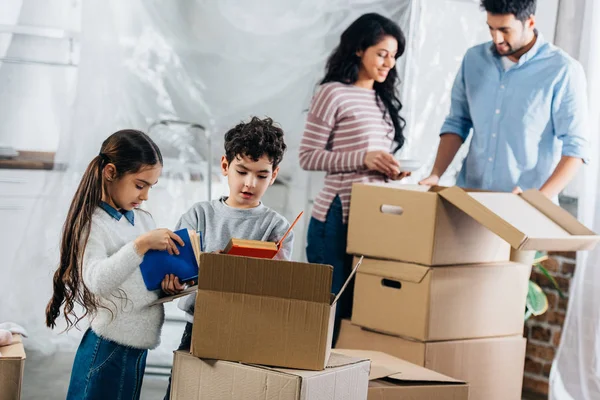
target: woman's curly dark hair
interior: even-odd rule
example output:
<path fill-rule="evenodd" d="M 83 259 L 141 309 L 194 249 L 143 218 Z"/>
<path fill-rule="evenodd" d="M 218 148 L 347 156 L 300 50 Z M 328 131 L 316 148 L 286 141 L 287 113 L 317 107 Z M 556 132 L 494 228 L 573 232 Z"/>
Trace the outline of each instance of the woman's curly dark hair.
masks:
<path fill-rule="evenodd" d="M 363 15 L 356 20 L 342 33 L 340 43 L 328 59 L 325 76 L 320 84 L 331 82 L 339 82 L 347 84 L 353 84 L 357 81 L 362 59 L 356 53 L 377 44 L 386 36 L 391 36 L 395 38 L 398 44 L 396 58 L 400 57 L 405 51 L 405 37 L 400 27 L 394 22 L 387 18 L 376 13 L 369 13 Z M 405 139 L 403 132 L 406 122 L 399 114 L 402 106 L 397 94 L 397 86 L 399 80 L 396 68 L 391 68 L 384 83 L 374 82 L 374 89 L 378 98 L 383 104 L 392 121 L 395 131 L 394 140 L 397 144 L 394 153 L 403 146 Z"/>
<path fill-rule="evenodd" d="M 265 154 L 272 163 L 274 169 L 279 165 L 282 160 L 286 147 L 283 137 L 284 133 L 280 127 L 276 126 L 271 118 L 261 119 L 257 117 L 253 117 L 249 122 L 243 122 L 228 131 L 225 135 L 225 157 L 230 164 L 236 156 L 246 156 L 257 162 Z"/>

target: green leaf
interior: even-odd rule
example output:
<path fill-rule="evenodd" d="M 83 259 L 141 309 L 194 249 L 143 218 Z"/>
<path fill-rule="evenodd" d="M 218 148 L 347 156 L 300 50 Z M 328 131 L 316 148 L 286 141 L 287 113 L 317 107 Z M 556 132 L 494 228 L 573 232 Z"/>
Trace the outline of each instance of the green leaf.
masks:
<path fill-rule="evenodd" d="M 526 302 L 526 306 L 525 321 L 532 315 L 536 316 L 544 314 L 548 308 L 548 301 L 546 295 L 543 291 L 538 285 L 531 281 L 529 281 L 529 284 Z"/>
<path fill-rule="evenodd" d="M 548 270 L 538 263 L 539 264 L 535 264 L 541 271 L 551 282 L 556 290 L 558 291 L 559 295 L 561 298 L 565 298 L 565 296 L 555 279 L 548 271 Z"/>

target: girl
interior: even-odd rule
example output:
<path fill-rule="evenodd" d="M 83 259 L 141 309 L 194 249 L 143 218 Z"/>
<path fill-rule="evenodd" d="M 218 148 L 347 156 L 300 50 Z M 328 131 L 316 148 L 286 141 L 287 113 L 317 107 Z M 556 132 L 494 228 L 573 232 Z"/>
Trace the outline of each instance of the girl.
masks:
<path fill-rule="evenodd" d="M 329 58 L 324 79 L 312 100 L 300 149 L 300 166 L 306 170 L 327 171 L 324 186 L 315 200 L 307 238 L 307 258 L 309 262 L 329 264 L 334 267 L 332 291 L 338 293 L 350 272 L 351 258 L 346 253 L 347 220 L 352 183 L 356 182 L 383 181 L 387 179 L 399 179 L 406 175 L 399 173 L 399 164 L 392 154 L 402 147 L 404 140 L 403 132 L 404 120 L 398 115 L 402 106 L 396 94 L 398 78 L 395 68 L 396 59 L 404 53 L 405 39 L 399 25 L 380 15 L 373 13 L 362 15 L 343 32 L 340 43 Z M 340 319 L 350 316 L 352 295 L 351 290 L 346 290 L 337 308 L 336 328 Z"/>
<path fill-rule="evenodd" d="M 139 399 L 147 352 L 158 345 L 164 314 L 163 307 L 147 305 L 158 298 L 158 294 L 146 289 L 139 267 L 144 254 L 150 249 L 167 250 L 171 255 L 179 253 L 174 241 L 183 246 L 182 239 L 168 229 L 155 229 L 151 215 L 137 207 L 148 198 L 149 189 L 156 183 L 162 170 L 162 156 L 156 144 L 144 133 L 133 130 L 123 130 L 115 133 L 104 141 L 99 154 L 89 164 L 74 196 L 62 233 L 60 263 L 53 280 L 53 296 L 46 309 L 46 325 L 54 329 L 62 305 L 68 330 L 87 315 L 91 317 L 91 325 L 82 338 L 74 361 L 67 399 Z M 169 293 L 180 291 L 184 287 L 170 275 L 163 282 L 163 289 Z M 79 317 L 75 311 L 76 303 L 83 307 L 85 313 Z"/>

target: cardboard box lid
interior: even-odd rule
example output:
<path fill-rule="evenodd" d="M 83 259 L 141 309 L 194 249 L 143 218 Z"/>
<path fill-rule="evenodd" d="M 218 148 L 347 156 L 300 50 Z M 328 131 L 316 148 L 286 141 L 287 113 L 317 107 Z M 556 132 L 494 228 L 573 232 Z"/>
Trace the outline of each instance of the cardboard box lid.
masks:
<path fill-rule="evenodd" d="M 514 248 L 520 250 L 589 250 L 596 246 L 600 238 L 592 231 L 579 222 L 565 210 L 555 204 L 538 190 L 532 189 L 521 194 L 484 192 L 480 191 L 469 191 L 456 187 L 434 189 L 446 200 L 504 239 Z"/>
<path fill-rule="evenodd" d="M 369 380 L 375 380 L 385 378 L 404 383 L 417 382 L 420 384 L 459 384 L 464 385 L 466 382 L 451 378 L 436 372 L 417 365 L 382 352 L 363 350 L 336 349 L 334 350 L 339 353 L 354 357 L 363 357 L 371 360 L 371 371 L 369 376 Z"/>
<path fill-rule="evenodd" d="M 0 347 L 0 362 L 3 360 L 21 360 L 26 358 L 26 356 L 23 345 L 21 335 L 17 334 L 13 334 L 13 339 L 12 344 L 6 346 Z"/>
<path fill-rule="evenodd" d="M 200 266 L 198 282 L 198 290 L 237 293 L 299 300 L 312 302 L 331 303 L 331 287 L 333 268 L 325 265 L 231 256 L 218 254 L 204 253 L 200 257 Z"/>
<path fill-rule="evenodd" d="M 360 273 L 395 279 L 405 282 L 417 283 L 421 283 L 430 271 L 431 267 L 420 265 L 418 264 L 376 259 L 364 259 L 360 268 Z"/>

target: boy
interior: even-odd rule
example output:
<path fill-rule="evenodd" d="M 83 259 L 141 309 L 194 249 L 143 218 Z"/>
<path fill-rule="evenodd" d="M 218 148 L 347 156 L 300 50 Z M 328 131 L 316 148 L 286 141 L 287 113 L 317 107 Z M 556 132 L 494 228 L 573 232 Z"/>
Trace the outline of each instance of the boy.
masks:
<path fill-rule="evenodd" d="M 222 175 L 227 176 L 230 192 L 228 197 L 197 203 L 180 218 L 175 230 L 186 228 L 203 232 L 205 252 L 218 252 L 224 249 L 231 238 L 271 241 L 275 242 L 281 239 L 290 226 L 289 222 L 281 215 L 262 204 L 261 199 L 268 187 L 273 184 L 279 171 L 279 166 L 286 148 L 283 138 L 283 130 L 275 126 L 270 118 L 260 119 L 254 116 L 250 122 L 239 124 L 225 134 L 225 154 L 221 160 Z M 186 312 L 187 323 L 178 349 L 190 349 L 194 307 L 196 297 L 195 293 L 179 300 L 179 308 Z M 293 232 L 290 232 L 276 258 L 290 260 L 293 244 Z M 165 399 L 170 397 L 170 381 Z"/>

